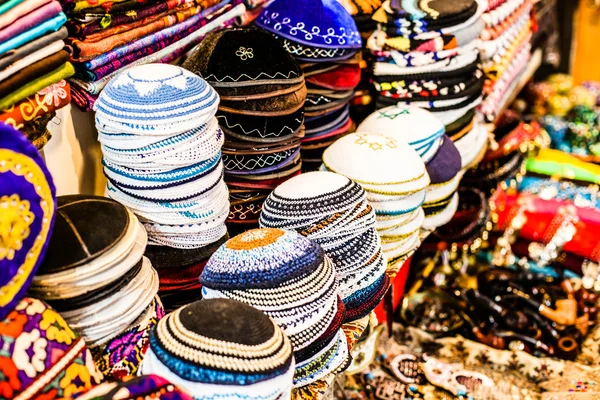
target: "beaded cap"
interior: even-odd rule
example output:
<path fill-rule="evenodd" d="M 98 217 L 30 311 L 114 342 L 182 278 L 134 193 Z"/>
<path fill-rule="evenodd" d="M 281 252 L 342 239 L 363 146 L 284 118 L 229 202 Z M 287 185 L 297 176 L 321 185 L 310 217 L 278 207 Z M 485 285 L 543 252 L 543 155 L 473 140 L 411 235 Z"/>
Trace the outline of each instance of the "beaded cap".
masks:
<path fill-rule="evenodd" d="M 309 46 L 331 49 L 356 49 L 361 47 L 361 37 L 356 25 L 350 14 L 346 11 L 342 5 L 335 0 L 279 0 L 271 4 L 259 17 L 256 21 L 257 25 L 275 34 L 291 41 Z"/>
<path fill-rule="evenodd" d="M 274 287 L 286 281 L 313 271 L 323 263 L 324 254 L 319 245 L 294 232 L 278 229 L 252 229 L 229 240 L 214 253 L 207 264 L 200 278 L 201 284 L 216 289 L 241 289 Z"/>
<path fill-rule="evenodd" d="M 2 223 L 0 229 L 0 300 L 0 321 L 7 316 L 24 296 L 46 252 L 55 220 L 56 204 L 56 193 L 52 178 L 43 160 L 35 147 L 29 142 L 25 136 L 11 126 L 0 123 L 0 219 Z"/>

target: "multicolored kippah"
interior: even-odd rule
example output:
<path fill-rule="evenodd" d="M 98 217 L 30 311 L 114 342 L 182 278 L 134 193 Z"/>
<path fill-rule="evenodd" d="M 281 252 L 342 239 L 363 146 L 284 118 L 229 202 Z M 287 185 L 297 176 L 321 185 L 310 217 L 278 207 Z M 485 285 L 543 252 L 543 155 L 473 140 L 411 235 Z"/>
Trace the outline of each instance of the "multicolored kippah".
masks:
<path fill-rule="evenodd" d="M 351 320 L 360 318 L 368 314 L 378 304 L 378 299 L 371 299 L 370 305 L 354 302 L 351 308 L 348 300 L 355 292 L 369 289 L 386 271 L 386 263 L 381 251 L 381 245 L 375 229 L 376 219 L 374 210 L 367 202 L 366 194 L 363 188 L 342 175 L 322 171 L 306 173 L 291 179 L 277 187 L 265 202 L 259 223 L 264 227 L 292 229 L 320 244 L 327 255 L 333 260 L 340 285 L 340 293 L 346 309 L 346 319 Z"/>
<path fill-rule="evenodd" d="M 217 398 L 276 399 L 287 396 L 291 392 L 294 369 L 294 361 L 290 342 L 279 327 L 266 315 L 258 310 L 245 304 L 230 299 L 217 299 L 196 302 L 181 308 L 160 321 L 157 327 L 151 334 L 150 348 L 142 366 L 142 373 L 159 375 L 192 393 L 195 399 L 210 399 Z"/>
<path fill-rule="evenodd" d="M 172 384 L 162 377 L 155 375 L 144 375 L 136 377 L 130 377 L 122 381 L 116 382 L 104 383 L 80 395 L 75 396 L 74 399 L 81 400 L 145 400 L 149 399 L 162 400 L 192 400 L 193 397 L 180 388 Z"/>
<path fill-rule="evenodd" d="M 56 207 L 56 191 L 51 176 L 36 148 L 18 131 L 10 126 L 0 122 L 0 218 L 2 222 L 0 248 L 0 320 L 4 319 L 15 307 L 24 296 L 46 252 L 54 223 Z"/>
<path fill-rule="evenodd" d="M 290 338 L 298 367 L 306 367 L 307 360 L 312 360 L 310 378 L 301 374 L 294 378 L 294 386 L 301 386 L 321 378 L 329 373 L 342 369 L 350 359 L 344 334 L 342 339 L 336 339 L 345 316 L 345 308 L 339 299 L 338 286 L 334 265 L 319 245 L 293 231 L 271 228 L 249 230 L 229 240 L 211 257 L 200 278 L 204 298 L 231 298 L 251 305 L 264 312 L 274 320 Z M 338 357 L 330 357 L 332 352 L 337 353 Z"/>
<path fill-rule="evenodd" d="M 59 314 L 41 301 L 31 298 L 23 298 L 16 307 L 0 324 L 0 345 L 3 350 L 0 356 L 1 373 L 0 377 L 1 397 L 8 400 L 42 398 L 54 399 L 59 398 L 69 398 L 77 393 L 85 391 L 102 382 L 103 376 L 97 369 L 83 339 L 78 337 Z"/>

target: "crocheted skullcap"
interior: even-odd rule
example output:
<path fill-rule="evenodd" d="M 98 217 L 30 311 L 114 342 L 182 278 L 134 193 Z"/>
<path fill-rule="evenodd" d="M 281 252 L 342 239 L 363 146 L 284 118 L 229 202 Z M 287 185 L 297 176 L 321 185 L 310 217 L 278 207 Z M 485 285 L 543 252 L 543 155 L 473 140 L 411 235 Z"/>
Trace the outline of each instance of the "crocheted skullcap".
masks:
<path fill-rule="evenodd" d="M 183 66 L 187 69 L 200 75 L 214 87 L 239 87 L 301 83 L 303 79 L 303 74 L 297 62 L 272 35 L 262 29 L 231 29 L 210 33 L 186 61 Z"/>
<path fill-rule="evenodd" d="M 198 76 L 180 67 L 167 64 L 150 64 L 131 68 L 121 73 L 110 81 L 100 95 L 94 106 L 98 130 L 114 130 L 118 133 L 130 133 L 161 134 L 181 132 L 189 130 L 208 122 L 215 115 L 218 105 L 218 96 L 214 89 Z"/>
<path fill-rule="evenodd" d="M 339 139 L 326 149 L 323 155 L 324 166 L 329 170 L 346 176 L 359 184 L 366 184 L 367 189 L 370 185 L 406 185 L 419 180 L 426 175 L 425 165 L 417 153 L 407 144 L 390 135 L 381 133 L 361 133 L 357 132 L 345 136 Z"/>
<path fill-rule="evenodd" d="M 88 390 L 102 381 L 102 375 L 97 369 L 83 339 L 78 337 L 58 313 L 39 300 L 31 298 L 23 298 L 16 307 L 0 325 L 0 344 L 3 350 L 0 356 L 0 364 L 2 371 L 0 379 L 1 394 L 2 399 L 68 398 L 77 393 Z"/>
<path fill-rule="evenodd" d="M 446 182 L 447 182 L 456 176 L 462 168 L 461 161 L 461 156 L 453 141 L 444 134 L 442 143 L 436 155 L 427 163 L 426 167 L 432 185 L 440 184 Z"/>
<path fill-rule="evenodd" d="M 234 289 L 271 288 L 297 277 L 304 275 L 313 271 L 323 263 L 324 255 L 323 251 L 319 245 L 295 232 L 278 229 L 265 228 L 250 230 L 234 237 L 221 246 L 210 258 L 200 278 L 202 284 L 214 289 Z"/>
<path fill-rule="evenodd" d="M 40 154 L 24 135 L 10 126 L 0 122 L 0 218 L 1 222 L 0 235 L 3 239 L 0 243 L 0 320 L 4 319 L 14 308 L 24 296 L 46 252 L 55 220 L 56 204 L 56 193 L 52 178 Z"/>
<path fill-rule="evenodd" d="M 408 144 L 423 157 L 432 150 L 434 155 L 439 145 L 439 139 L 444 135 L 445 128 L 441 121 L 431 112 L 415 106 L 390 106 L 376 111 L 368 116 L 357 128 L 357 132 L 378 132 L 389 136 Z M 428 158 L 423 161 L 427 162 Z"/>
<path fill-rule="evenodd" d="M 172 372 L 186 381 L 206 384 L 229 385 L 250 385 L 270 380 L 285 375 L 293 365 L 292 348 L 290 342 L 281 329 L 264 313 L 243 303 L 228 299 L 214 299 L 194 302 L 177 310 L 161 320 L 151 335 L 150 344 L 153 355 Z M 146 367 L 144 362 L 144 372 L 157 373 Z"/>
<path fill-rule="evenodd" d="M 133 400 L 144 399 L 167 400 L 193 400 L 193 397 L 185 391 L 169 382 L 165 379 L 157 375 L 144 375 L 136 377 L 132 376 L 124 378 L 124 381 L 111 382 L 107 382 L 95 387 L 87 392 L 73 398 L 79 400 Z"/>
<path fill-rule="evenodd" d="M 313 47 L 333 49 L 359 49 L 362 45 L 360 33 L 352 17 L 337 0 L 278 0 L 267 7 L 256 21 L 256 25 L 293 42 Z"/>

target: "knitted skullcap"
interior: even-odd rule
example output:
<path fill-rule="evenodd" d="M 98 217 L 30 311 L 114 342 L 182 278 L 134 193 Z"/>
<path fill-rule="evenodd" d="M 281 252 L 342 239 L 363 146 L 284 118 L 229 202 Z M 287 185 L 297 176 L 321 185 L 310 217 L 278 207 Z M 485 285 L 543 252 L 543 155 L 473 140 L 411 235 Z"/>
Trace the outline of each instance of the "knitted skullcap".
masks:
<path fill-rule="evenodd" d="M 296 43 L 314 47 L 334 49 L 338 48 L 359 49 L 362 45 L 360 33 L 352 17 L 337 0 L 278 0 L 267 7 L 256 21 L 257 26 L 261 27 L 277 35 Z"/>
<path fill-rule="evenodd" d="M 167 64 L 150 64 L 131 68 L 121 73 L 110 81 L 100 95 L 94 106 L 98 129 L 129 133 L 164 134 L 181 132 L 192 129 L 206 123 L 215 115 L 218 104 L 218 96 L 214 89 L 198 76 L 180 67 Z"/>
<path fill-rule="evenodd" d="M 186 61 L 184 67 L 200 75 L 214 87 L 230 87 L 255 86 L 271 84 L 280 84 L 301 83 L 303 79 L 303 74 L 297 62 L 270 33 L 259 29 L 229 29 L 210 33 Z"/>
<path fill-rule="evenodd" d="M 0 344 L 3 350 L 0 356 L 0 364 L 2 372 L 0 380 L 1 399 L 47 399 L 68 398 L 77 393 L 88 390 L 102 381 L 102 375 L 97 369 L 83 339 L 78 337 L 58 313 L 39 300 L 31 298 L 24 298 L 0 325 Z"/>
<path fill-rule="evenodd" d="M 123 381 L 111 382 L 107 382 L 95 387 L 89 391 L 73 398 L 80 400 L 122 400 L 129 399 L 133 400 L 144 399 L 167 400 L 193 400 L 193 397 L 184 390 L 172 384 L 165 379 L 157 375 L 143 375 L 135 377 L 133 376 L 125 377 Z"/>
<path fill-rule="evenodd" d="M 55 220 L 56 204 L 56 193 L 52 178 L 42 158 L 35 147 L 18 131 L 10 126 L 0 122 L 0 221 L 2 221 L 0 232 L 1 239 L 0 244 L 0 320 L 4 319 L 14 308 L 24 296 L 46 252 Z"/>
<path fill-rule="evenodd" d="M 445 132 L 445 128 L 442 122 L 431 112 L 415 106 L 390 106 L 376 111 L 368 116 L 358 127 L 356 131 L 363 132 L 378 132 L 392 137 L 398 140 L 408 144 L 423 157 L 434 147 L 433 155 L 439 145 L 439 140 Z M 429 161 L 425 158 L 425 162 Z"/>
<path fill-rule="evenodd" d="M 293 365 L 292 348 L 290 342 L 281 329 L 264 313 L 243 303 L 228 299 L 214 299 L 194 302 L 173 312 L 159 322 L 157 328 L 152 332 L 150 342 L 151 349 L 156 358 L 172 372 L 181 378 L 191 382 L 222 385 L 250 385 L 270 380 L 286 374 Z"/>
<path fill-rule="evenodd" d="M 462 167 L 461 162 L 461 156 L 453 141 L 444 134 L 442 143 L 437 153 L 426 165 L 427 170 L 432 185 L 443 183 L 448 181 L 455 177 L 458 174 Z"/>
<path fill-rule="evenodd" d="M 313 271 L 323 263 L 324 255 L 323 251 L 319 245 L 295 232 L 278 229 L 265 228 L 251 230 L 236 236 L 228 241 L 217 250 L 209 260 L 200 278 L 202 284 L 214 289 L 235 289 L 268 288 L 276 287 L 280 284 Z"/>
<path fill-rule="evenodd" d="M 361 133 L 357 132 L 340 138 L 324 151 L 323 158 L 324 166 L 330 171 L 346 176 L 359 184 L 376 185 L 406 185 L 419 180 L 426 175 L 425 165 L 417 153 L 407 144 L 388 134 L 376 133 Z"/>

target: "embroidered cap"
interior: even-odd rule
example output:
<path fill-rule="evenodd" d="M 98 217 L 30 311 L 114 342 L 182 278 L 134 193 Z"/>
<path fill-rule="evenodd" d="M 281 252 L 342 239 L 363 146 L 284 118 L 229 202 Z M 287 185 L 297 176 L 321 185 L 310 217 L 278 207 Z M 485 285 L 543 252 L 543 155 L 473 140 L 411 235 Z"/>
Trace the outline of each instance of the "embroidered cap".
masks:
<path fill-rule="evenodd" d="M 101 383 L 103 376 L 97 369 L 83 339 L 76 334 L 59 314 L 40 300 L 26 297 L 21 300 L 0 326 L 0 342 L 4 350 L 0 356 L 0 364 L 3 372 L 0 381 L 3 387 L 2 397 L 6 399 L 46 397 L 51 398 L 68 398 L 76 394 L 90 389 L 94 386 Z"/>
<path fill-rule="evenodd" d="M 4 223 L 0 233 L 3 239 L 0 245 L 0 320 L 4 319 L 14 308 L 24 296 L 47 251 L 55 219 L 56 205 L 56 193 L 52 178 L 42 158 L 35 147 L 18 131 L 12 127 L 0 122 L 0 219 Z"/>
<path fill-rule="evenodd" d="M 73 397 L 78 400 L 112 400 L 135 399 L 177 400 L 193 400 L 193 397 L 184 390 L 172 384 L 165 379 L 157 375 L 144 375 L 135 377 L 128 377 L 121 381 L 104 383 L 80 395 Z"/>

